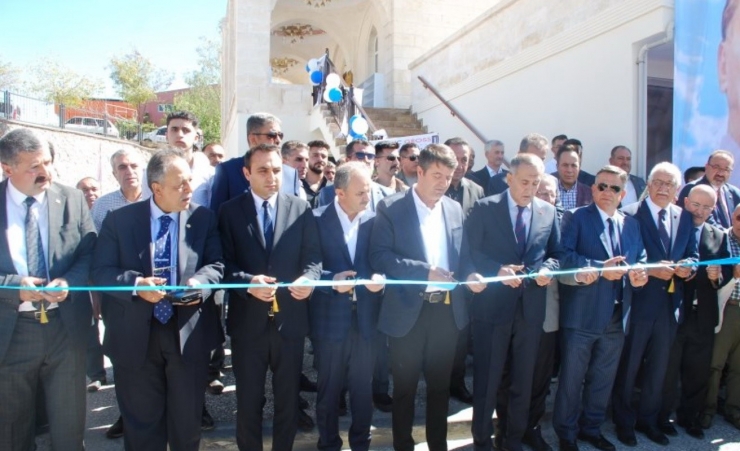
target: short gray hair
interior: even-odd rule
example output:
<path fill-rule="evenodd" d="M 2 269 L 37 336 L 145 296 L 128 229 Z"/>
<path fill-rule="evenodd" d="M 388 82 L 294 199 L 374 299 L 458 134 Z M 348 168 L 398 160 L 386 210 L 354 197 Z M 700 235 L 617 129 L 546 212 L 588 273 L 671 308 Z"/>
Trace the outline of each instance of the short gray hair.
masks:
<path fill-rule="evenodd" d="M 118 157 L 123 156 L 134 156 L 134 158 L 138 159 L 138 155 L 134 154 L 136 153 L 129 149 L 122 148 L 113 153 L 111 157 L 110 158 L 110 163 L 113 171 L 117 170 L 116 169 L 116 165 L 115 161 Z"/>
<path fill-rule="evenodd" d="M 606 165 L 600 169 L 596 174 L 597 178 L 599 174 L 604 173 L 610 174 L 617 175 L 624 186 L 628 179 L 628 175 L 625 171 L 618 167 L 613 165 Z"/>
<path fill-rule="evenodd" d="M 728 159 L 734 163 L 734 155 L 730 152 L 726 150 L 714 150 L 709 156 L 707 160 L 707 164 L 710 164 L 712 159 L 715 157 L 720 156 L 728 158 Z"/>
<path fill-rule="evenodd" d="M 495 140 L 490 140 L 485 143 L 484 146 L 484 152 L 487 153 L 494 147 L 497 146 L 505 147 L 503 142 L 499 140 L 493 139 Z"/>
<path fill-rule="evenodd" d="M 511 160 L 509 169 L 512 174 L 515 174 L 520 166 L 525 165 L 531 166 L 536 168 L 540 173 L 544 174 L 544 169 L 545 171 L 543 160 L 537 156 L 527 153 L 519 153 Z"/>
<path fill-rule="evenodd" d="M 146 172 L 148 185 L 151 191 L 154 183 L 162 184 L 167 171 L 177 159 L 181 159 L 185 160 L 183 152 L 179 148 L 171 147 L 167 147 L 154 154 L 149 161 Z"/>
<path fill-rule="evenodd" d="M 530 133 L 523 138 L 520 144 L 519 152 L 526 152 L 531 145 L 541 150 L 549 145 L 548 139 L 544 136 L 538 133 Z"/>
<path fill-rule="evenodd" d="M 358 175 L 365 175 L 370 181 L 371 174 L 370 169 L 362 162 L 356 161 L 352 161 L 344 164 L 337 168 L 334 180 L 335 189 L 346 189 L 354 176 Z"/>
<path fill-rule="evenodd" d="M 24 128 L 19 128 L 7 133 L 0 141 L 0 160 L 3 164 L 14 165 L 17 161 L 18 155 L 22 152 L 34 153 L 42 150 L 44 145 L 42 140 L 32 130 Z"/>
<path fill-rule="evenodd" d="M 660 162 L 654 166 L 650 173 L 648 177 L 648 183 L 652 182 L 654 175 L 658 172 L 665 172 L 670 174 L 676 187 L 681 187 L 681 181 L 682 175 L 679 168 L 673 164 L 669 162 Z"/>
<path fill-rule="evenodd" d="M 272 114 L 268 113 L 255 113 L 248 118 L 247 123 L 247 134 L 255 133 L 258 130 L 269 124 L 281 124 L 280 120 Z"/>

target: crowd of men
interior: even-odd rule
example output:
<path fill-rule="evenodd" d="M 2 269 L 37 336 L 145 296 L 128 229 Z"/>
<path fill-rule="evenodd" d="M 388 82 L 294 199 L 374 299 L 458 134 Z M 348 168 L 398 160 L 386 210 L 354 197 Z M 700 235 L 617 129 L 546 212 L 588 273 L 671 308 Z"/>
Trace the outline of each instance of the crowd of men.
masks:
<path fill-rule="evenodd" d="M 202 431 L 215 427 L 204 403 L 204 393 L 221 394 L 225 333 L 229 335 L 237 401 L 236 439 L 239 450 L 262 450 L 266 376 L 271 370 L 274 402 L 272 449 L 291 451 L 297 430 L 315 427 L 300 391 L 315 390 L 319 450 L 342 450 L 338 418 L 350 412 L 349 447 L 355 451 L 370 450 L 373 409 L 391 412 L 394 450 L 413 451 L 416 390 L 422 374 L 426 384 L 426 440 L 431 451 L 446 451 L 449 397 L 473 405 L 472 435 L 475 450 L 552 450 L 542 436 L 540 425 L 553 376 L 558 378 L 552 421 L 562 451 L 578 450 L 578 440 L 605 451 L 617 449 L 601 432 L 609 414 L 621 444 L 634 448 L 643 437 L 663 446 L 682 429 L 700 441 L 718 413 L 740 430 L 740 265 L 712 261 L 740 257 L 740 190 L 728 183 L 735 159 L 723 149 L 713 152 L 704 167 L 681 171 L 667 161 L 653 166 L 646 181 L 631 174 L 631 151 L 620 144 L 594 175 L 580 170 L 585 148 L 580 141 L 560 134 L 551 141 L 536 133 L 525 136 L 507 164 L 504 143 L 494 140 L 484 146 L 486 165 L 474 173 L 472 147 L 459 137 L 425 147 L 358 139 L 347 144 L 342 160 L 330 163 L 330 146 L 322 141 L 284 141 L 278 117 L 262 112 L 247 120 L 248 152 L 228 161 L 220 144 L 198 145 L 198 118 L 185 111 L 167 116 L 167 147 L 155 153 L 146 165 L 138 153 L 120 149 L 110 157 L 111 168 L 120 188 L 101 196 L 99 181 L 86 176 L 73 189 L 53 181 L 53 147 L 29 129 L 15 129 L 0 139 L 0 160 L 5 178 L 0 191 L 0 385 L 0 450 L 31 451 L 37 423 L 47 421 L 54 450 L 83 450 L 86 394 L 108 383 L 102 355 L 111 359 L 120 418 L 106 433 L 111 438 L 123 436 L 125 450 L 198 450 Z M 313 346 L 316 383 L 301 374 L 307 336 Z M 473 354 L 473 393 L 465 384 L 466 356 Z M 211 289 L 219 283 L 235 284 L 226 291 Z M 97 323 L 106 323 L 101 346 Z"/>

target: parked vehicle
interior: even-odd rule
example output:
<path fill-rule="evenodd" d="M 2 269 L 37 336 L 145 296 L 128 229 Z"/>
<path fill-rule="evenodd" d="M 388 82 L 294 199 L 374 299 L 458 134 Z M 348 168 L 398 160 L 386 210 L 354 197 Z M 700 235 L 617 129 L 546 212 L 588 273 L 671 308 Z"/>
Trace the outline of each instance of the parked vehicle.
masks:
<path fill-rule="evenodd" d="M 166 125 L 154 130 L 143 135 L 143 142 L 156 143 L 166 143 L 167 141 L 166 135 L 167 127 Z"/>
<path fill-rule="evenodd" d="M 69 119 L 65 124 L 64 128 L 69 130 L 101 135 L 118 138 L 119 136 L 119 131 L 109 120 L 97 118 L 76 116 Z"/>

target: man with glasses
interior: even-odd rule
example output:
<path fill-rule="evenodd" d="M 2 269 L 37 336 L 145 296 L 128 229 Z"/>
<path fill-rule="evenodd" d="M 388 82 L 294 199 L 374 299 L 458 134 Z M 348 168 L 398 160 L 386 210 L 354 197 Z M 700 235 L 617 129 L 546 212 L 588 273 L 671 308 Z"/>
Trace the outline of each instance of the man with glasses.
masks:
<path fill-rule="evenodd" d="M 561 369 L 552 425 L 560 439 L 560 451 L 573 451 L 578 449 L 576 440 L 582 440 L 603 451 L 612 451 L 616 448 L 601 433 L 623 345 L 635 288 L 643 287 L 648 279 L 644 269 L 613 269 L 626 264 L 646 263 L 646 255 L 637 220 L 616 210 L 625 195 L 624 186 L 628 175 L 616 166 L 605 166 L 596 174 L 596 183 L 591 187 L 593 204 L 565 212 L 563 219 L 563 245 L 566 255 L 561 261 L 561 269 L 579 269 L 578 273 L 560 276 Z M 598 268 L 611 268 L 600 272 Z"/>
<path fill-rule="evenodd" d="M 732 265 L 720 266 L 698 266 L 695 278 L 684 282 L 684 321 L 678 327 L 676 338 L 672 346 L 664 384 L 662 405 L 658 425 L 665 434 L 673 436 L 679 435 L 669 419 L 671 414 L 676 409 L 677 424 L 693 437 L 701 439 L 705 436 L 700 423 L 700 418 L 707 396 L 715 328 L 719 318 L 718 299 L 718 289 L 732 280 Z M 708 185 L 701 184 L 693 187 L 684 202 L 685 208 L 693 217 L 694 233 L 698 243 L 700 261 L 729 258 L 729 236 L 720 229 L 706 222 L 715 207 L 717 196 L 715 191 Z M 681 387 L 678 391 L 679 381 Z"/>
<path fill-rule="evenodd" d="M 345 150 L 346 156 L 346 161 L 358 161 L 363 163 L 372 171 L 376 155 L 374 147 L 366 140 L 362 139 L 358 139 L 348 143 Z M 387 195 L 378 183 L 374 182 L 371 185 L 371 193 L 370 210 L 375 211 L 377 204 Z M 333 185 L 328 185 L 320 191 L 318 203 L 320 207 L 331 204 L 334 200 L 335 196 L 335 189 Z"/>
<path fill-rule="evenodd" d="M 414 143 L 406 143 L 400 147 L 399 152 L 401 163 L 399 174 L 397 175 L 400 180 L 410 187 L 416 182 L 417 176 L 418 158 L 420 151 L 419 147 Z"/>
<path fill-rule="evenodd" d="M 635 293 L 629 324 L 613 394 L 614 418 L 618 440 L 628 446 L 636 446 L 635 429 L 652 441 L 664 446 L 670 442 L 658 426 L 658 417 L 661 406 L 663 385 L 671 347 L 676 333 L 677 327 L 683 320 L 684 281 L 695 273 L 692 265 L 698 258 L 697 246 L 692 215 L 673 204 L 681 178 L 680 170 L 674 164 L 663 162 L 654 167 L 648 178 L 648 198 L 624 208 L 622 212 L 638 221 L 648 263 L 666 265 L 648 269 L 649 281 L 642 289 Z M 636 410 L 632 400 L 638 372 L 642 374 L 640 399 Z"/>
<path fill-rule="evenodd" d="M 396 177 L 400 167 L 399 144 L 392 141 L 381 141 L 375 144 L 375 166 L 376 174 L 374 180 L 381 188 L 387 196 L 399 192 L 403 192 L 409 188 L 406 184 Z"/>
<path fill-rule="evenodd" d="M 734 156 L 729 152 L 725 150 L 715 150 L 709 157 L 705 166 L 705 175 L 699 180 L 685 186 L 679 195 L 678 205 L 684 207 L 684 201 L 693 187 L 699 184 L 703 184 L 711 186 L 717 192 L 717 202 L 712 214 L 707 221 L 711 224 L 727 229 L 731 226 L 731 214 L 737 205 L 740 205 L 740 189 L 729 183 L 734 167 Z"/>

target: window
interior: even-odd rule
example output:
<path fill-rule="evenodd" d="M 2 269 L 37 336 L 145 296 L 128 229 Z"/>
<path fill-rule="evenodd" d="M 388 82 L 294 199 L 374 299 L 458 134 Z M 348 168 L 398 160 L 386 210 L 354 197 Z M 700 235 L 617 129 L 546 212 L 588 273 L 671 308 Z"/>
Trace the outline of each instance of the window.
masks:
<path fill-rule="evenodd" d="M 167 129 L 166 127 L 162 127 L 158 129 L 156 135 L 160 136 L 164 136 L 166 133 Z"/>
<path fill-rule="evenodd" d="M 97 127 L 98 125 L 95 119 L 91 118 L 84 118 L 84 120 L 83 125 Z"/>
<path fill-rule="evenodd" d="M 174 111 L 174 105 L 170 104 L 158 104 L 158 112 L 163 113 L 168 113 Z"/>
<path fill-rule="evenodd" d="M 379 71 L 379 42 L 377 32 L 374 26 L 370 33 L 368 44 L 368 76 Z"/>
<path fill-rule="evenodd" d="M 67 124 L 76 125 L 81 125 L 82 123 L 82 118 L 76 117 L 74 117 L 67 121 Z"/>

